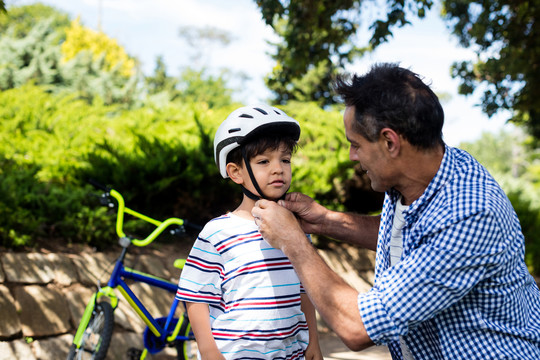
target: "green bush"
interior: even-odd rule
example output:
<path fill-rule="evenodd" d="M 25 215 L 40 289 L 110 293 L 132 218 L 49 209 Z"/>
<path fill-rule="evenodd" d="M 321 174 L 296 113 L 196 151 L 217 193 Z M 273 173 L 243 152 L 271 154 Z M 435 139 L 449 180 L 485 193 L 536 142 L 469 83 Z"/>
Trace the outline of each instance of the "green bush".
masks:
<path fill-rule="evenodd" d="M 0 160 L 2 181 L 0 183 L 0 244 L 9 247 L 27 246 L 53 239 L 62 239 L 68 242 L 87 242 L 99 246 L 105 245 L 107 239 L 112 239 L 114 234 L 110 217 L 106 216 L 103 209 L 95 209 L 87 194 L 87 189 L 69 184 L 62 184 L 52 181 L 42 181 L 37 178 L 40 168 L 33 164 L 19 164 L 1 155 Z"/>
<path fill-rule="evenodd" d="M 129 207 L 158 219 L 174 216 L 181 217 L 202 224 L 211 218 L 236 207 L 241 199 L 240 189 L 230 181 L 220 177 L 213 158 L 213 135 L 219 125 L 238 104 L 210 110 L 205 104 L 182 104 L 174 102 L 158 105 L 150 103 L 141 108 L 129 110 L 104 104 L 99 101 L 89 104 L 72 96 L 49 93 L 46 88 L 28 85 L 0 93 L 0 153 L 2 157 L 2 195 L 0 202 L 3 216 L 0 220 L 0 239 L 3 246 L 33 245 L 41 239 L 59 238 L 69 242 L 82 242 L 101 247 L 115 241 L 112 223 L 114 216 L 99 208 L 97 200 L 89 195 L 93 191 L 86 181 L 91 178 L 115 188 L 123 194 Z M 339 111 L 323 111 L 313 104 L 292 104 L 284 110 L 298 119 L 303 129 L 299 151 L 294 160 L 294 182 L 291 190 L 299 190 L 334 208 L 339 208 L 341 202 L 336 199 L 343 187 L 341 182 L 352 174 Z"/>

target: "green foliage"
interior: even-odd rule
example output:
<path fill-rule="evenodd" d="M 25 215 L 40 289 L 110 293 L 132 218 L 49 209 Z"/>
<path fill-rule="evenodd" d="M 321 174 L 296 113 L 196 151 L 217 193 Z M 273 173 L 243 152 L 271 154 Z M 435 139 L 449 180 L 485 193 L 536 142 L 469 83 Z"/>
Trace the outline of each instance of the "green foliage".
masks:
<path fill-rule="evenodd" d="M 376 19 L 370 27 L 372 34 L 369 44 L 362 47 L 357 46 L 356 36 L 360 22 L 360 16 L 364 3 L 356 0 L 306 0 L 300 1 L 256 0 L 265 22 L 273 28 L 283 42 L 273 44 L 276 50 L 272 56 L 276 61 L 276 65 L 266 80 L 267 85 L 274 93 L 276 102 L 282 104 L 292 100 L 303 101 L 313 101 L 322 106 L 333 104 L 335 100 L 332 95 L 331 85 L 334 75 L 367 51 L 379 45 L 392 36 L 392 27 L 397 26 L 401 27 L 409 23 L 406 16 L 424 17 L 427 10 L 431 8 L 433 2 L 429 0 L 388 0 L 384 2 L 378 2 L 374 5 L 386 7 L 381 13 L 388 16 L 384 19 Z"/>
<path fill-rule="evenodd" d="M 39 179 L 40 166 L 33 164 L 22 164 L 4 156 L 0 156 L 0 172 L 2 179 L 0 183 L 0 245 L 11 247 L 27 246 L 51 239 L 61 238 L 69 242 L 92 242 L 97 246 L 105 246 L 105 239 L 111 239 L 113 234 L 112 224 L 108 218 L 104 216 L 104 209 L 90 209 L 84 188 L 79 187 L 72 184 L 60 184 L 54 181 L 44 181 Z"/>
<path fill-rule="evenodd" d="M 233 182 L 221 178 L 213 160 L 213 134 L 219 125 L 238 105 L 210 109 L 206 104 L 170 102 L 159 106 L 150 104 L 136 109 L 128 110 L 98 102 L 90 104 L 73 96 L 50 93 L 45 88 L 27 84 L 19 88 L 0 92 L 0 150 L 2 166 L 0 192 L 0 241 L 3 246 L 28 246 L 48 238 L 60 238 L 70 242 L 83 242 L 102 247 L 115 241 L 112 223 L 115 217 L 97 206 L 97 200 L 89 195 L 92 191 L 85 181 L 90 177 L 114 187 L 123 194 L 129 207 L 158 219 L 174 216 L 185 218 L 199 224 L 236 207 L 241 199 L 241 191 Z M 339 112 L 322 110 L 314 104 L 295 104 L 284 109 L 300 121 L 303 130 L 300 150 L 294 160 L 294 189 L 305 192 L 331 207 L 340 208 L 334 197 L 342 190 L 341 179 L 351 175 L 348 153 Z M 130 229 L 136 232 L 141 228 L 130 225 Z"/>
<path fill-rule="evenodd" d="M 94 31 L 82 25 L 79 19 L 75 19 L 65 31 L 66 35 L 65 41 L 62 43 L 61 48 L 63 56 L 63 61 L 68 61 L 74 58 L 82 51 L 89 52 L 94 60 L 102 58 L 101 62 L 103 66 L 102 70 L 109 72 L 116 70 L 122 76 L 128 78 L 134 75 L 135 71 L 135 59 L 129 57 L 123 48 L 119 45 L 115 39 L 110 38 L 104 33 L 100 31 Z"/>
<path fill-rule="evenodd" d="M 166 93 L 171 95 L 167 97 L 171 100 L 174 100 L 178 94 L 177 93 L 176 88 L 178 84 L 178 80 L 172 77 L 167 74 L 167 69 L 162 56 L 158 56 L 156 59 L 156 64 L 154 74 L 149 76 L 145 76 L 145 88 L 149 95 L 153 95 L 161 93 Z"/>
<path fill-rule="evenodd" d="M 523 135 L 518 132 L 513 133 L 505 131 L 501 131 L 496 134 L 488 132 L 484 132 L 479 139 L 473 142 L 465 142 L 460 144 L 460 148 L 474 155 L 476 159 L 493 173 L 500 174 L 513 174 L 516 178 L 525 172 L 525 159 L 523 159 L 523 154 L 524 150 L 522 144 L 524 140 Z"/>
<path fill-rule="evenodd" d="M 443 5 L 444 15 L 453 28 L 453 32 L 463 46 L 473 48 L 478 56 L 478 60 L 453 63 L 452 76 L 460 79 L 461 83 L 459 90 L 460 94 L 470 94 L 476 91 L 484 92 L 481 102 L 482 110 L 490 117 L 502 110 L 510 110 L 512 114 L 510 120 L 516 123 L 526 125 L 530 134 L 540 139 L 540 104 L 537 100 L 540 96 L 540 70 L 537 65 L 540 61 L 540 30 L 537 23 L 540 15 L 540 0 L 524 1 L 508 1 L 444 0 Z"/>
<path fill-rule="evenodd" d="M 0 90 L 4 90 L 22 85 L 28 81 L 32 81 L 37 84 L 56 84 L 61 76 L 60 69 L 60 56 L 58 44 L 61 38 L 52 26 L 52 19 L 39 21 L 28 33 L 25 37 L 19 38 L 9 35 L 5 35 L 0 38 Z"/>
<path fill-rule="evenodd" d="M 360 2 L 351 0 L 337 1 L 318 0 L 314 1 L 297 1 L 283 2 L 275 1 L 257 1 L 267 24 L 273 27 L 276 33 L 283 39 L 282 43 L 275 44 L 276 51 L 273 57 L 276 61 L 276 65 L 266 81 L 268 86 L 276 94 L 276 103 L 285 103 L 291 100 L 302 100 L 315 101 L 322 105 L 333 103 L 329 85 L 337 70 L 363 52 L 349 39 L 356 33 L 358 26 L 358 17 L 351 14 L 358 13 Z M 316 76 L 316 82 L 302 79 Z"/>
<path fill-rule="evenodd" d="M 218 76 L 209 75 L 205 69 L 198 70 L 186 68 L 180 76 L 178 89 L 179 93 L 178 99 L 185 103 L 200 102 L 207 104 L 211 108 L 218 108 L 232 104 L 232 91 L 227 87 L 226 82 L 227 71 L 224 71 Z"/>
<path fill-rule="evenodd" d="M 39 3 L 34 4 L 21 6 L 11 6 L 7 12 L 2 14 L 0 10 L 0 34 L 3 35 L 8 34 L 16 38 L 25 38 L 37 23 L 43 20 L 50 20 L 51 29 L 58 30 L 65 28 L 70 22 L 67 14 L 52 7 Z"/>
<path fill-rule="evenodd" d="M 531 201 L 524 196 L 522 192 L 517 191 L 508 194 L 510 199 L 519 218 L 525 238 L 525 248 L 526 250 L 525 259 L 531 273 L 540 276 L 540 240 L 539 236 L 540 232 L 540 209 L 538 206 L 534 206 Z"/>
<path fill-rule="evenodd" d="M 282 108 L 286 113 L 299 121 L 302 130 L 298 153 L 292 158 L 293 172 L 293 182 L 290 190 L 302 192 L 313 197 L 325 205 L 335 209 L 343 210 L 342 181 L 352 177 L 353 173 L 353 167 L 349 157 L 349 147 L 344 132 L 341 113 L 337 111 L 324 111 L 314 103 L 301 103 L 293 102 Z"/>
<path fill-rule="evenodd" d="M 145 77 L 145 83 L 148 96 L 148 102 L 155 105 L 166 106 L 169 101 L 175 101 L 181 103 L 197 103 L 204 104 L 210 108 L 219 108 L 232 104 L 232 90 L 227 87 L 227 76 L 230 73 L 224 69 L 219 76 L 210 75 L 206 69 L 196 70 L 192 68 L 188 68 L 184 69 L 178 78 L 168 75 L 166 67 L 161 56 L 156 59 L 156 66 L 153 75 Z"/>
<path fill-rule="evenodd" d="M 101 32 L 94 36 L 86 36 L 94 33 L 77 23 L 68 28 L 67 16 L 41 4 L 40 6 L 16 7 L 10 8 L 9 14 L 13 14 L 4 25 L 7 29 L 0 37 L 0 90 L 10 89 L 31 82 L 38 85 L 48 85 L 50 91 L 74 93 L 89 102 L 102 101 L 106 104 L 120 103 L 129 106 L 138 105 L 140 96 L 137 86 L 139 79 L 133 68 L 134 64 L 133 60 L 128 58 L 123 49 Z M 35 17 L 39 20 L 29 24 L 30 16 L 39 11 L 51 15 L 44 19 L 43 15 Z M 78 39 L 83 38 L 84 43 L 76 47 L 74 38 Z M 70 29 L 69 38 L 66 39 L 66 29 Z M 62 47 L 67 53 L 67 58 L 62 51 Z M 111 59 L 111 54 L 117 54 Z M 98 54 L 99 50 L 105 50 Z"/>

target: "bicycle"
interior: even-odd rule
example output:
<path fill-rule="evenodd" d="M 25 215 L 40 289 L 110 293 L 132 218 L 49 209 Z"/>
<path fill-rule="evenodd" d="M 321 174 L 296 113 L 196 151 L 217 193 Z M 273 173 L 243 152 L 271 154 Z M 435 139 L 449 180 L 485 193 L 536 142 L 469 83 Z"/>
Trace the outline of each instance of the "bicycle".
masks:
<path fill-rule="evenodd" d="M 162 350 L 167 346 L 175 346 L 177 351 L 177 360 L 190 360 L 194 355 L 191 350 L 195 340 L 190 326 L 186 311 L 178 318 L 174 317 L 179 304 L 178 300 L 174 298 L 167 317 L 154 318 L 125 282 L 128 279 L 166 290 L 175 295 L 177 284 L 149 274 L 126 267 L 124 263 L 128 248 L 132 244 L 139 247 L 143 247 L 149 245 L 168 228 L 172 234 L 185 232 L 184 225 L 196 226 L 178 218 L 169 218 L 162 222 L 144 215 L 125 206 L 124 199 L 118 191 L 100 184 L 94 181 L 89 181 L 92 185 L 104 191 L 100 198 L 102 204 L 109 207 L 117 206 L 116 217 L 116 230 L 121 248 L 121 254 L 117 259 L 107 284 L 102 288 L 98 281 L 98 289 L 92 296 L 86 307 L 70 348 L 67 359 L 93 359 L 98 360 L 105 359 L 110 343 L 113 332 L 114 322 L 114 311 L 117 307 L 119 300 L 114 290 L 118 290 L 147 326 L 143 334 L 144 350 L 130 349 L 129 355 L 131 359 L 145 359 L 148 353 L 155 354 Z M 144 239 L 135 239 L 127 236 L 124 232 L 124 214 L 129 215 L 154 225 L 155 229 Z M 182 269 L 186 259 L 177 259 L 173 266 Z"/>

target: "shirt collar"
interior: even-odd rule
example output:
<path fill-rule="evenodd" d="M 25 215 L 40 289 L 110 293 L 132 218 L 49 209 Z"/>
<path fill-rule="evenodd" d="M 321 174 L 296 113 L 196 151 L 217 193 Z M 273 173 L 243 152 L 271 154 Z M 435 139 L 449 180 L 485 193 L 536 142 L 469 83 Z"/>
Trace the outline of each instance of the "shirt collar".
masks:
<path fill-rule="evenodd" d="M 430 200 L 452 177 L 454 166 L 454 157 L 455 159 L 454 149 L 445 144 L 445 151 L 438 171 L 421 196 L 410 205 L 408 209 L 403 212 L 406 213 L 413 213 L 422 209 Z M 398 191 L 393 188 L 388 191 L 392 203 L 396 203 L 399 199 L 401 195 Z"/>

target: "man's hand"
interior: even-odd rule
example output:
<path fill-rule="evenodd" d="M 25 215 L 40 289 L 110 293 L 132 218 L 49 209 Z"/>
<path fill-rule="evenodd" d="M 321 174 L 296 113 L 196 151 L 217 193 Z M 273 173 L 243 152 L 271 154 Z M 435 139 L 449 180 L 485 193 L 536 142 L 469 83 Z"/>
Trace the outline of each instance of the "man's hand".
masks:
<path fill-rule="evenodd" d="M 307 238 L 298 221 L 290 211 L 272 201 L 266 200 L 258 200 L 251 212 L 263 237 L 269 244 L 275 248 L 280 249 L 286 254 L 302 241 L 308 242 Z"/>
<path fill-rule="evenodd" d="M 325 218 L 329 211 L 328 209 L 314 201 L 313 199 L 306 195 L 301 193 L 296 192 L 287 194 L 285 200 L 281 200 L 277 203 L 293 212 L 298 218 L 303 231 L 310 234 L 321 234 L 324 224 Z"/>

